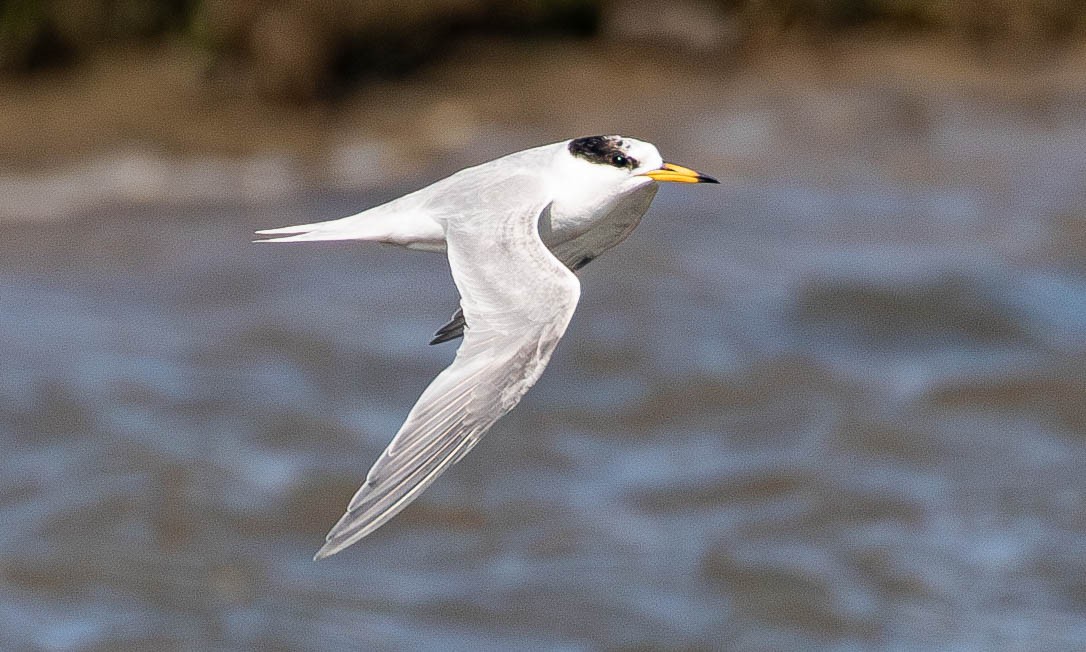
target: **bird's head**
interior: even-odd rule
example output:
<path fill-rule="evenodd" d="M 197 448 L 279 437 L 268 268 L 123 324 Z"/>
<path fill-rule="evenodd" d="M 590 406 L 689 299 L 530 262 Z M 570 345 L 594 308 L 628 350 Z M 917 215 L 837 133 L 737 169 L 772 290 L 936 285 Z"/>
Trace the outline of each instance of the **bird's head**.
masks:
<path fill-rule="evenodd" d="M 570 140 L 566 148 L 571 163 L 566 167 L 569 175 L 581 177 L 582 182 L 601 184 L 615 184 L 634 187 L 650 181 L 692 183 L 718 183 L 716 179 L 682 166 L 664 162 L 656 147 L 649 142 L 617 136 L 593 136 Z"/>
<path fill-rule="evenodd" d="M 638 220 L 656 192 L 656 182 L 717 183 L 716 180 L 684 167 L 664 162 L 656 147 L 650 143 L 620 136 L 593 136 L 574 139 L 561 144 L 555 151 L 555 157 L 550 176 L 552 199 L 550 215 L 553 228 L 575 234 L 591 228 L 595 222 L 607 215 L 626 197 L 639 197 L 643 205 L 636 216 Z"/>

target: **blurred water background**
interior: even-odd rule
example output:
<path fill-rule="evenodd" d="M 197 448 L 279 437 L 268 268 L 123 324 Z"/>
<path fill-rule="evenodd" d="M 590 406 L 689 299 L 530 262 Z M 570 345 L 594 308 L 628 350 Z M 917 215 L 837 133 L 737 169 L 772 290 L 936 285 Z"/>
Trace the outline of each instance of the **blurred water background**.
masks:
<path fill-rule="evenodd" d="M 1080 650 L 1086 648 L 1086 53 L 1081 3 L 1053 1 L 536 2 L 177 2 L 8 0 L 0 6 L 0 650 Z M 474 163 L 529 146 L 599 132 L 653 140 L 668 158 L 721 178 L 721 187 L 665 187 L 631 240 L 585 269 L 580 309 L 543 379 L 475 451 L 378 533 L 326 562 L 309 560 L 423 387 L 451 358 L 455 346 L 425 346 L 457 304 L 443 256 L 352 244 L 250 245 L 252 230 L 349 215 Z"/>

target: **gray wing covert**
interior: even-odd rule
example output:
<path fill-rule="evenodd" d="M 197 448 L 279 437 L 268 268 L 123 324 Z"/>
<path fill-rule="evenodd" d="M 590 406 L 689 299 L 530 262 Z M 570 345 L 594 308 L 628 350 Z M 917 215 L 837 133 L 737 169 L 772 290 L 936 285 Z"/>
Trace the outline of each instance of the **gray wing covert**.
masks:
<path fill-rule="evenodd" d="M 636 228 L 655 196 L 659 185 L 652 182 L 637 189 L 621 199 L 612 211 L 591 229 L 577 237 L 565 242 L 554 244 L 550 247 L 553 254 L 567 267 L 574 272 L 578 271 L 604 252 L 624 241 Z M 435 332 L 429 344 L 434 345 L 453 340 L 463 335 L 466 325 L 462 309 L 458 308 L 447 322 Z"/>

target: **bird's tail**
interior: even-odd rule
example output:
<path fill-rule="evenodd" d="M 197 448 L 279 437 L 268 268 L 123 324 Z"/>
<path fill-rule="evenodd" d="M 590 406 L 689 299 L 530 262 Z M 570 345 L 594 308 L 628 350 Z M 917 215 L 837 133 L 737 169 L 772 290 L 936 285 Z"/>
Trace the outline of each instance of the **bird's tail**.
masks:
<path fill-rule="evenodd" d="M 256 231 L 257 235 L 272 236 L 254 240 L 258 242 L 291 242 L 314 241 L 356 240 L 382 242 L 421 250 L 444 250 L 444 233 L 442 227 L 422 210 L 398 209 L 393 202 L 350 216 L 334 220 Z"/>
<path fill-rule="evenodd" d="M 257 239 L 253 242 L 286 242 L 332 240 L 350 239 L 345 230 L 337 230 L 325 227 L 330 222 L 323 222 L 255 231 L 257 235 L 266 236 L 274 236 Z"/>

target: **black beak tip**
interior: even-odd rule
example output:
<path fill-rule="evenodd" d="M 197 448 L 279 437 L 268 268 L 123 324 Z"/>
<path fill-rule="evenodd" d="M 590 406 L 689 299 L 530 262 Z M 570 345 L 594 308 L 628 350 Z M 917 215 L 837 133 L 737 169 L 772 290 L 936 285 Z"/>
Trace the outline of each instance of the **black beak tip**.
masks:
<path fill-rule="evenodd" d="M 699 173 L 697 179 L 697 183 L 706 183 L 719 184 L 720 182 L 716 179 L 710 176 Z"/>

